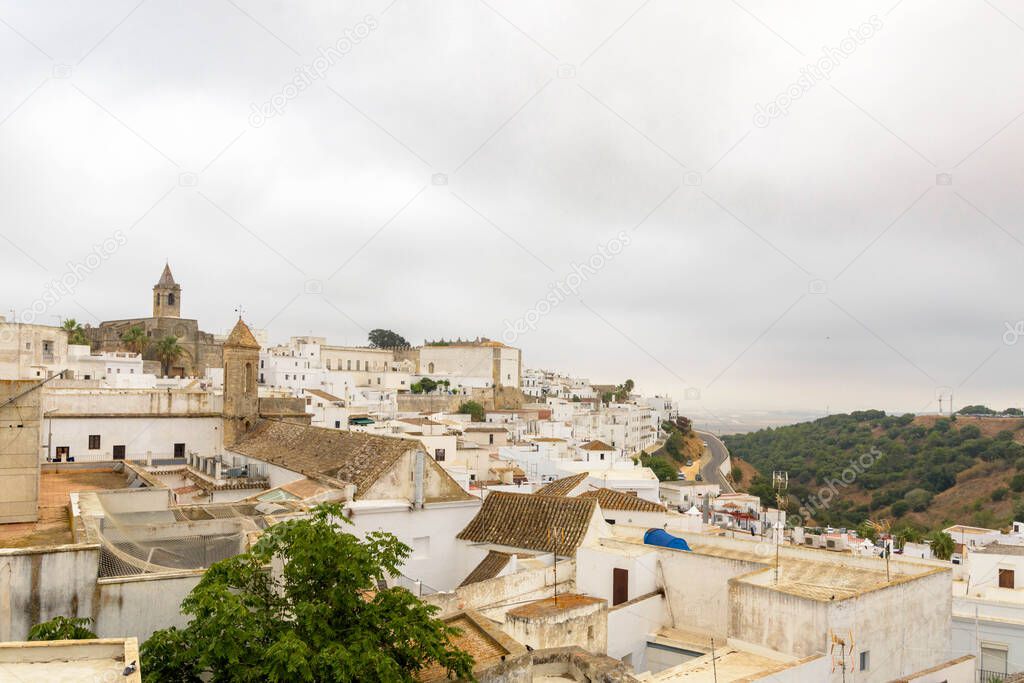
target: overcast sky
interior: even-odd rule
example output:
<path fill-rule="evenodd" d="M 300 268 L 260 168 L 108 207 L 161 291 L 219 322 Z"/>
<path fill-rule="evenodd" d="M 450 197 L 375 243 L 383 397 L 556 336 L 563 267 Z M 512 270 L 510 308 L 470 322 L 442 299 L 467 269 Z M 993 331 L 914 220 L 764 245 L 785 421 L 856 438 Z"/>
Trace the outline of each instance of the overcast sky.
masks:
<path fill-rule="evenodd" d="M 167 258 L 183 291 L 183 315 L 220 334 L 232 324 L 237 306 L 274 341 L 312 332 L 336 343 L 362 344 L 374 327 L 394 328 L 410 340 L 483 335 L 522 346 L 526 363 L 610 382 L 632 377 L 644 393 L 668 392 L 691 414 L 763 409 L 935 411 L 939 393 L 999 407 L 1024 405 L 1022 281 L 1024 277 L 1024 7 L 1007 0 L 816 2 L 458 0 L 298 3 L 257 0 L 131 0 L 124 2 L 0 2 L 0 307 L 18 315 L 35 305 L 42 323 L 72 316 L 84 322 L 149 315 L 153 286 Z M 46 298 L 49 283 L 64 278 L 73 291 Z"/>

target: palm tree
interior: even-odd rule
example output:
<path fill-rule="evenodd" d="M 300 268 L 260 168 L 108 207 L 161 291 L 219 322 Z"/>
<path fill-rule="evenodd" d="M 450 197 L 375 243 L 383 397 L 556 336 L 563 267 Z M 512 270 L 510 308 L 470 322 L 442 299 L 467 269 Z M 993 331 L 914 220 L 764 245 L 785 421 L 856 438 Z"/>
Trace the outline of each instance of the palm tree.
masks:
<path fill-rule="evenodd" d="M 121 341 L 129 351 L 139 354 L 143 353 L 148 345 L 148 340 L 144 330 L 139 325 L 134 325 L 124 332 L 121 336 Z"/>
<path fill-rule="evenodd" d="M 68 343 L 72 345 L 88 345 L 88 341 L 85 335 L 82 325 L 72 318 L 63 320 L 62 327 L 68 334 Z"/>
<path fill-rule="evenodd" d="M 178 338 L 172 335 L 168 335 L 159 340 L 156 345 L 155 355 L 161 361 L 164 376 L 168 375 L 171 364 L 180 357 L 185 352 L 178 343 Z"/>
<path fill-rule="evenodd" d="M 949 560 L 954 552 L 955 546 L 953 538 L 947 533 L 939 531 L 934 533 L 930 536 L 929 543 L 932 553 L 937 559 L 944 560 Z"/>

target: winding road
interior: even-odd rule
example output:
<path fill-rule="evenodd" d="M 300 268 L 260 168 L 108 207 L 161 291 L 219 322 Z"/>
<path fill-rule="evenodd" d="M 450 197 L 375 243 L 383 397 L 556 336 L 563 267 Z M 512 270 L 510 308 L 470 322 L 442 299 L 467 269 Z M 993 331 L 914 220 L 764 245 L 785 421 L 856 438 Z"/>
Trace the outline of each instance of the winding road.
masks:
<path fill-rule="evenodd" d="M 701 473 L 704 480 L 712 483 L 716 483 L 720 486 L 723 493 L 731 493 L 735 491 L 721 471 L 722 463 L 729 459 L 729 451 L 723 442 L 716 436 L 709 432 L 695 430 L 699 437 L 707 443 L 709 455 L 708 460 L 701 463 Z"/>

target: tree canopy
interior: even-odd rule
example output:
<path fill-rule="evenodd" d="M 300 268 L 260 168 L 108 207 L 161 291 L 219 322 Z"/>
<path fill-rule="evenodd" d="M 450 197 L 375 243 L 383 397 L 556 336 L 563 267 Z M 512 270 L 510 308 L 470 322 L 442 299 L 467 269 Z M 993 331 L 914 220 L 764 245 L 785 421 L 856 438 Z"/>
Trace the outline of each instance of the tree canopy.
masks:
<path fill-rule="evenodd" d="M 157 342 L 155 351 L 157 358 L 161 361 L 163 373 L 166 377 L 169 373 L 171 364 L 183 355 L 184 350 L 178 343 L 178 338 L 172 335 L 169 335 L 164 337 Z"/>
<path fill-rule="evenodd" d="M 369 346 L 376 348 L 407 348 L 411 345 L 404 337 L 393 331 L 379 328 L 371 330 L 368 334 Z"/>
<path fill-rule="evenodd" d="M 773 503 L 772 471 L 789 471 L 789 492 L 792 500 L 812 501 L 833 482 L 839 482 L 827 505 L 815 506 L 813 517 L 816 523 L 850 528 L 869 518 L 911 515 L 909 521 L 934 529 L 943 527 L 947 513 L 932 507 L 939 495 L 956 485 L 961 472 L 995 462 L 1007 470 L 1004 484 L 1012 489 L 1012 467 L 1024 472 L 1024 445 L 1015 440 L 1016 430 L 1024 428 L 1024 421 L 989 438 L 979 427 L 985 420 L 964 418 L 954 421 L 936 416 L 890 415 L 876 409 L 838 414 L 803 423 L 723 437 L 732 454 L 753 465 L 760 474 L 751 480 L 749 491 L 760 496 L 765 504 Z M 973 518 L 960 521 L 982 526 L 1009 522 L 1010 503 L 1003 504 L 995 519 L 986 519 L 986 509 L 991 512 L 990 492 L 984 492 L 983 509 L 974 511 Z M 1024 491 L 1024 476 L 1015 485 Z"/>
<path fill-rule="evenodd" d="M 85 335 L 83 327 L 76 319 L 70 318 L 62 321 L 62 327 L 68 334 L 68 343 L 72 345 L 88 345 L 89 343 Z"/>
<path fill-rule="evenodd" d="M 284 521 L 269 528 L 249 552 L 213 564 L 180 606 L 190 620 L 183 629 L 170 628 L 155 632 L 140 648 L 145 682 L 199 683 L 349 681 L 375 680 L 412 681 L 418 669 L 435 662 L 460 678 L 472 678 L 473 658 L 453 645 L 451 638 L 459 632 L 434 617 L 439 608 L 424 603 L 402 587 L 380 588 L 382 580 L 396 574 L 412 550 L 387 532 L 369 532 L 363 541 L 335 526 L 343 517 L 340 505 L 325 504 L 315 508 L 309 519 Z M 279 573 L 267 567 L 282 567 Z"/>
<path fill-rule="evenodd" d="M 87 639 L 94 639 L 98 636 L 88 627 L 93 621 L 89 618 L 82 618 L 58 616 L 47 621 L 35 625 L 30 628 L 27 640 L 34 641 L 70 640 Z"/>
<path fill-rule="evenodd" d="M 130 352 L 142 354 L 148 345 L 148 339 L 145 332 L 141 326 L 133 325 L 124 332 L 121 336 L 121 341 Z"/>
<path fill-rule="evenodd" d="M 466 401 L 460 405 L 457 412 L 461 414 L 470 414 L 473 422 L 483 422 L 485 418 L 485 407 L 476 401 Z"/>

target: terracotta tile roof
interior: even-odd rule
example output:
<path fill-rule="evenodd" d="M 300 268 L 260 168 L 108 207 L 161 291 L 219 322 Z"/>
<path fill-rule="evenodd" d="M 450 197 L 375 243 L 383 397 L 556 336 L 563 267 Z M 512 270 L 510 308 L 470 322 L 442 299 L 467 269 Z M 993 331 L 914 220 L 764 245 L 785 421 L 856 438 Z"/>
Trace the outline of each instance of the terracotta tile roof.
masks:
<path fill-rule="evenodd" d="M 520 558 L 529 558 L 534 556 L 532 554 L 518 553 L 508 553 L 492 550 L 487 555 L 470 573 L 459 586 L 460 587 L 497 577 L 511 560 L 514 555 Z"/>
<path fill-rule="evenodd" d="M 360 499 L 362 494 L 404 454 L 422 447 L 419 443 L 412 440 L 371 435 L 363 432 L 344 431 L 300 425 L 276 420 L 262 419 L 232 447 L 231 451 L 298 472 L 309 477 L 323 476 L 357 485 L 356 499 Z"/>
<path fill-rule="evenodd" d="M 456 536 L 460 539 L 478 543 L 488 543 L 543 552 L 555 552 L 565 555 L 573 554 L 582 542 L 589 526 L 597 510 L 597 501 L 593 499 L 571 498 L 545 495 L 493 492 L 487 496 L 480 510 L 470 523 Z"/>
<path fill-rule="evenodd" d="M 600 440 L 595 440 L 581 446 L 580 449 L 591 451 L 615 451 L 616 448 Z"/>
<path fill-rule="evenodd" d="M 316 389 L 312 389 L 306 388 L 305 392 L 313 395 L 325 400 L 332 402 L 342 402 L 343 399 L 324 391 Z"/>
<path fill-rule="evenodd" d="M 588 472 L 584 472 L 552 481 L 534 492 L 537 495 L 562 496 L 567 496 L 586 480 L 588 476 Z"/>
<path fill-rule="evenodd" d="M 466 427 L 464 431 L 469 432 L 506 432 L 507 428 L 503 426 L 493 425 L 478 425 Z"/>
<path fill-rule="evenodd" d="M 526 647 L 514 639 L 506 635 L 495 623 L 475 612 L 468 610 L 444 619 L 445 623 L 460 630 L 461 634 L 452 638 L 453 646 L 470 654 L 474 660 L 474 673 L 478 675 L 493 666 L 500 663 L 503 657 L 517 656 L 527 652 Z M 433 662 L 415 673 L 415 678 L 422 683 L 432 683 L 436 681 L 450 681 L 445 668 Z"/>
<path fill-rule="evenodd" d="M 638 496 L 607 488 L 599 488 L 582 493 L 577 497 L 584 498 L 595 498 L 603 510 L 640 511 L 647 512 L 666 512 L 665 506 L 649 501 Z"/>

